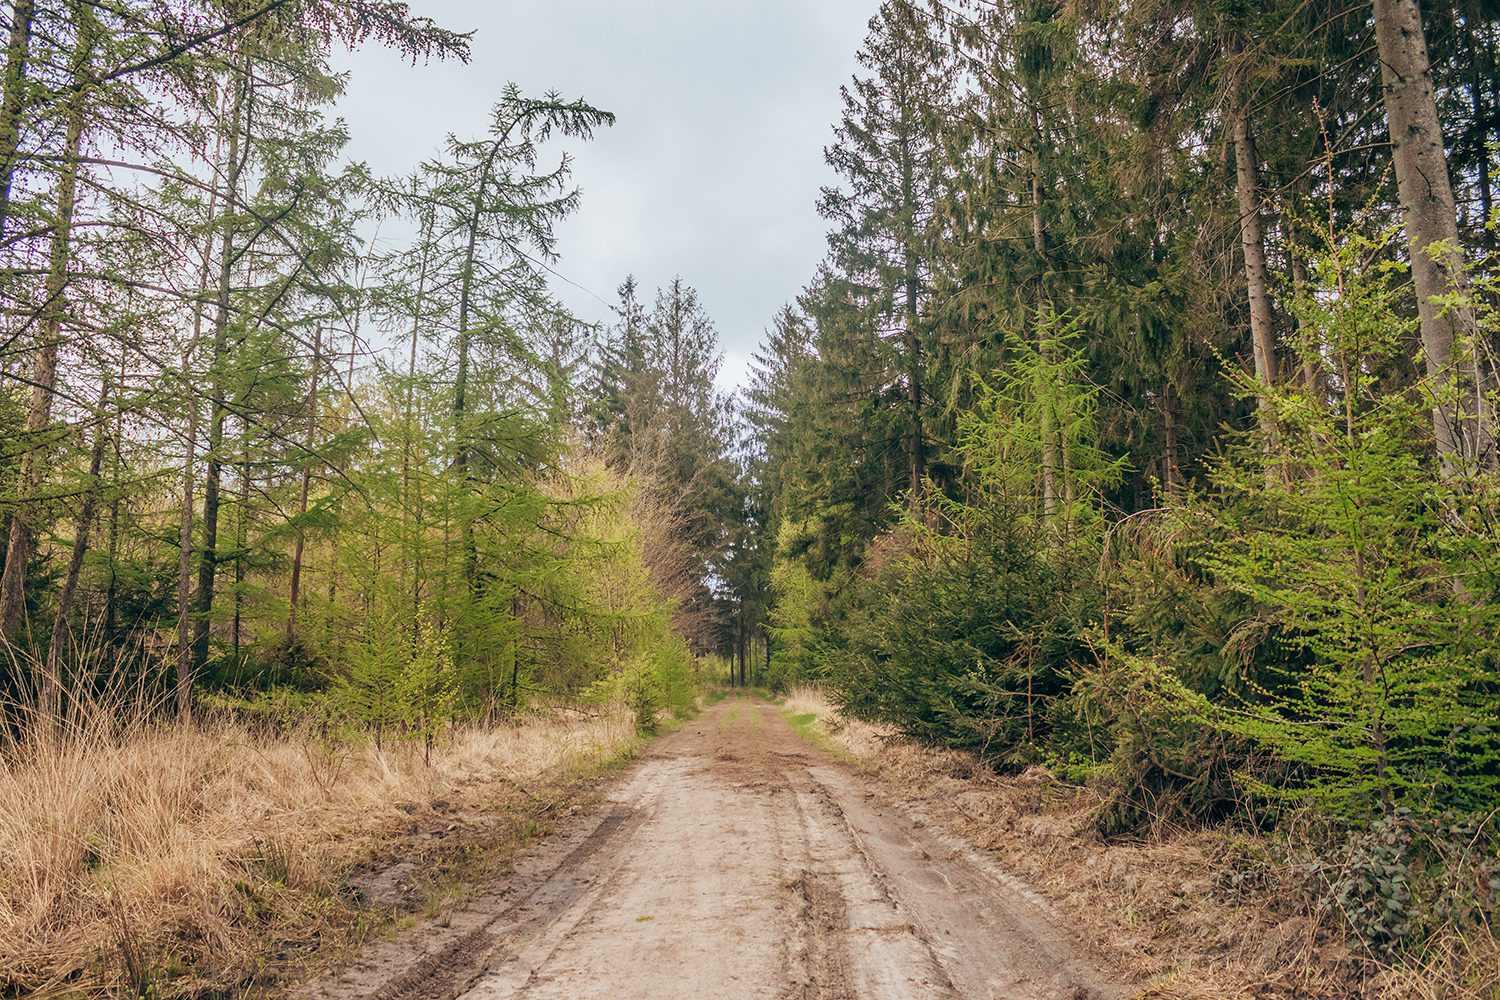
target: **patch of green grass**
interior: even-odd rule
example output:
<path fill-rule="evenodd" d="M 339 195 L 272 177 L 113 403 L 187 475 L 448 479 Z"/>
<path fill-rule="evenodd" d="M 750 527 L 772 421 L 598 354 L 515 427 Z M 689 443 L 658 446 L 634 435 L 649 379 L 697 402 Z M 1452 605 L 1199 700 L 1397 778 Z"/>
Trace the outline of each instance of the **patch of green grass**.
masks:
<path fill-rule="evenodd" d="M 821 723 L 819 717 L 814 713 L 793 713 L 782 705 L 779 710 L 793 731 L 814 747 L 843 762 L 853 764 L 857 763 L 856 759 L 842 744 L 838 743 Z"/>
<path fill-rule="evenodd" d="M 427 919 L 437 918 L 447 910 L 459 906 L 470 897 L 469 887 L 455 877 L 450 876 L 436 880 L 424 888 L 421 911 Z"/>
<path fill-rule="evenodd" d="M 705 705 L 712 705 L 727 699 L 744 700 L 759 700 L 771 702 L 775 702 L 779 696 L 767 688 L 759 686 L 750 686 L 746 687 L 736 686 L 732 687 L 720 684 L 709 689 L 703 696 Z"/>

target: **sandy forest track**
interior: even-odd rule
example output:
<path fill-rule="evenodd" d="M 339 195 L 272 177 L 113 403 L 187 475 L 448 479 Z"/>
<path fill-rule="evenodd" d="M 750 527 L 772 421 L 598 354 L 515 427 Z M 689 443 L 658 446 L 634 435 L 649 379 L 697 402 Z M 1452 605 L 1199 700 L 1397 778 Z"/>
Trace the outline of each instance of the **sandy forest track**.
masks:
<path fill-rule="evenodd" d="M 798 738 L 776 710 L 762 703 L 730 699 L 665 739 L 627 771 L 597 810 L 546 842 L 507 876 L 445 922 L 370 947 L 358 964 L 302 993 L 319 1000 L 537 997 L 560 998 L 769 997 L 876 998 L 949 997 L 1067 1000 L 1122 997 L 1123 986 L 1088 960 L 1044 901 L 959 842 L 888 801 L 888 795 Z"/>

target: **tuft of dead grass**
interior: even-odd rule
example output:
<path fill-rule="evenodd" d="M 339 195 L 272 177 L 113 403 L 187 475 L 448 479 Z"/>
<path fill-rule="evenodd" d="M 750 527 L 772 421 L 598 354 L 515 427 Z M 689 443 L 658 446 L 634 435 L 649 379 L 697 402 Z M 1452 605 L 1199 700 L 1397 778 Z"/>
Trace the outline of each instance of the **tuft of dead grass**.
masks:
<path fill-rule="evenodd" d="M 784 703 L 788 713 L 816 715 L 825 732 L 865 771 L 883 781 L 895 793 L 993 855 L 1000 864 L 1041 890 L 1098 949 L 1142 986 L 1137 997 L 1183 1000 L 1226 1000 L 1230 998 L 1500 998 L 1500 951 L 1492 935 L 1435 941 L 1424 960 L 1384 969 L 1352 953 L 1335 921 L 1313 909 L 1299 875 L 1287 864 L 1285 847 L 1264 838 L 1223 830 L 1174 830 L 1150 840 L 1105 841 L 1090 822 L 1101 801 L 1088 789 L 1065 784 L 1039 766 L 1015 776 L 999 776 L 970 754 L 918 745 L 892 729 L 842 717 L 820 690 L 806 686 L 789 692 Z"/>
<path fill-rule="evenodd" d="M 462 834 L 465 808 L 479 809 L 496 787 L 528 789 L 582 775 L 626 753 L 636 736 L 628 713 L 620 709 L 589 716 L 553 713 L 501 727 L 457 729 L 425 765 L 420 745 L 355 746 L 326 740 L 313 728 L 275 734 L 224 718 L 187 729 L 142 718 L 125 723 L 101 713 L 22 744 L 0 748 L 0 995 L 69 991 L 177 995 L 244 987 L 294 950 L 316 950 L 322 933 L 360 932 L 362 917 L 344 877 L 399 836 Z"/>

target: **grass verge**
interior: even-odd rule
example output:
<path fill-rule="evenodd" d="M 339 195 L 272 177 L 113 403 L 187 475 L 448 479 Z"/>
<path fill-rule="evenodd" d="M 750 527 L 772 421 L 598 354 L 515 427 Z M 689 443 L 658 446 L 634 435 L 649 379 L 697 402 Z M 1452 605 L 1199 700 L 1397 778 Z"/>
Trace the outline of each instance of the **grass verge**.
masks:
<path fill-rule="evenodd" d="M 324 739 L 314 727 L 275 732 L 225 718 L 188 729 L 141 720 L 125 723 L 102 717 L 0 754 L 0 995 L 261 996 L 418 912 L 440 915 L 462 899 L 468 885 L 584 803 L 587 786 L 629 757 L 640 744 L 624 708 L 585 714 L 557 711 L 496 728 L 460 728 L 425 763 L 419 745 L 354 746 Z"/>
<path fill-rule="evenodd" d="M 847 727 L 847 723 L 821 695 L 811 688 L 796 688 L 779 700 L 779 709 L 786 722 L 805 741 L 836 759 L 856 767 L 861 767 L 862 761 L 845 742 L 835 737 L 834 733 Z"/>
<path fill-rule="evenodd" d="M 1065 784 L 1038 766 L 1016 776 L 999 776 L 970 754 L 921 746 L 884 728 L 841 716 L 819 690 L 799 687 L 780 700 L 789 724 L 816 745 L 828 746 L 888 788 L 892 795 L 976 844 L 1048 896 L 1076 931 L 1142 986 L 1136 997 L 1158 1000 L 1228 1000 L 1232 998 L 1386 998 L 1406 1000 L 1500 1000 L 1500 953 L 1493 936 L 1438 938 L 1429 954 L 1389 966 L 1351 949 L 1334 915 L 1316 910 L 1284 845 L 1236 830 L 1175 830 L 1153 840 L 1104 840 L 1089 821 L 1098 801 L 1090 790 Z"/>

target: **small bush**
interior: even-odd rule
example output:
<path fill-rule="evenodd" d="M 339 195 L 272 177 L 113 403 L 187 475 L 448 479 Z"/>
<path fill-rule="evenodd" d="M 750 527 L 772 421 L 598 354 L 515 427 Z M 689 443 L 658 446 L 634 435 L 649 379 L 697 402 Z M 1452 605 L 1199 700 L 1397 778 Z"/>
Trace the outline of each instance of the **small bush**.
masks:
<path fill-rule="evenodd" d="M 1489 831 L 1473 819 L 1450 813 L 1424 817 L 1401 807 L 1348 836 L 1327 858 L 1310 863 L 1308 867 L 1324 889 L 1320 903 L 1343 919 L 1353 935 L 1388 957 L 1398 956 L 1448 928 L 1464 929 L 1500 918 L 1500 857 Z"/>

